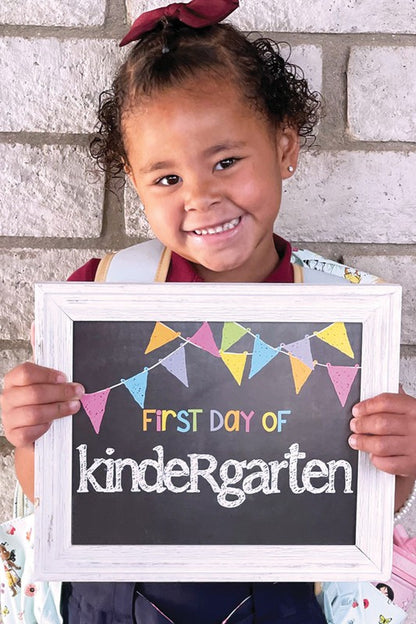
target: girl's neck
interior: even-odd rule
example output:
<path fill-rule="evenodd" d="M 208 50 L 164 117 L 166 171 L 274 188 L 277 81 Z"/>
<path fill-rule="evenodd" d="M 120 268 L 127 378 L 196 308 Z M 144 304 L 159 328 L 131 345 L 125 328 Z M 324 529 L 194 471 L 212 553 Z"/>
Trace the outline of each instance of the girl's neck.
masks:
<path fill-rule="evenodd" d="M 251 257 L 249 262 L 236 268 L 220 272 L 211 270 L 204 266 L 193 263 L 193 267 L 200 277 L 206 282 L 246 282 L 250 283 L 263 282 L 277 266 L 279 263 L 279 256 L 273 240 L 272 244 L 269 248 L 269 253 L 265 256 L 263 252 L 260 257 Z"/>

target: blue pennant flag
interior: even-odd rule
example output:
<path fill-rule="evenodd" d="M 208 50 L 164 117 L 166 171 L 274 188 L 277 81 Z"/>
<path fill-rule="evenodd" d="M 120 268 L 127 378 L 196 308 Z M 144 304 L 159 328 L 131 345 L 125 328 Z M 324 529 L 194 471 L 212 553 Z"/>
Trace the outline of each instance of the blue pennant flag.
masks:
<path fill-rule="evenodd" d="M 280 347 L 276 348 L 272 347 L 259 338 L 258 334 L 255 339 L 252 356 L 251 363 L 251 367 L 249 375 L 249 380 L 256 374 L 274 358 L 281 351 Z"/>
<path fill-rule="evenodd" d="M 144 409 L 145 396 L 147 387 L 148 369 L 145 367 L 144 371 L 126 380 L 121 378 L 121 382 L 124 384 L 131 394 L 136 402 Z"/>

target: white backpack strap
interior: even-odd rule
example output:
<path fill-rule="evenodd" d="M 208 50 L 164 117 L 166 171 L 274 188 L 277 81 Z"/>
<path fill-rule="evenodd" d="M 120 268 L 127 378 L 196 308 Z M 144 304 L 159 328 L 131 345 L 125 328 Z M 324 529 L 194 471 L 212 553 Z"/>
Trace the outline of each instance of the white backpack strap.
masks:
<path fill-rule="evenodd" d="M 123 249 L 113 254 L 107 254 L 101 261 L 97 269 L 95 280 L 100 282 L 125 283 L 147 283 L 156 281 L 161 282 L 166 281 L 166 278 L 170 263 L 171 253 L 158 239 L 153 239 L 148 241 Z"/>
<path fill-rule="evenodd" d="M 375 284 L 383 282 L 380 278 L 334 261 L 325 258 L 308 250 L 296 250 L 292 252 L 291 260 L 294 270 L 294 281 L 298 282 L 318 284 Z"/>

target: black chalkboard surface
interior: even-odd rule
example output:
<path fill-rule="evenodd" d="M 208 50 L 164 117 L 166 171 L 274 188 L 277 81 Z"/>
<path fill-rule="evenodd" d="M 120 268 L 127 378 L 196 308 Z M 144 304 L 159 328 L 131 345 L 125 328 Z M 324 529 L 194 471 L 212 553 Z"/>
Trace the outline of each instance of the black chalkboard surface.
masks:
<path fill-rule="evenodd" d="M 360 400 L 361 323 L 250 323 L 190 322 L 155 322 L 74 322 L 74 378 L 82 382 L 88 393 L 97 393 L 85 407 L 96 414 L 97 401 L 121 378 L 137 380 L 136 399 L 124 383 L 109 391 L 98 435 L 84 412 L 73 419 L 73 479 L 72 540 L 76 544 L 355 544 L 357 454 L 347 445 L 351 407 Z M 134 492 L 132 461 L 137 472 L 143 459 L 149 462 Z M 219 348 L 242 334 L 220 357 Z M 200 473 L 191 485 L 190 464 Z M 153 344 L 163 344 L 145 354 L 154 331 Z M 115 462 L 128 459 L 129 464 L 118 470 Z M 327 364 L 342 377 L 331 379 Z M 163 471 L 178 475 L 163 479 Z"/>
<path fill-rule="evenodd" d="M 62 371 L 86 386 L 82 409 L 74 417 L 58 419 L 36 443 L 35 495 L 39 501 L 35 513 L 35 572 L 38 579 L 92 581 L 234 581 L 371 580 L 387 578 L 391 572 L 394 477 L 375 469 L 367 454 L 353 452 L 348 445 L 350 412 L 356 401 L 398 388 L 400 332 L 400 288 L 394 285 L 327 286 L 257 284 L 163 284 L 113 284 L 69 283 L 36 285 L 36 362 Z"/>

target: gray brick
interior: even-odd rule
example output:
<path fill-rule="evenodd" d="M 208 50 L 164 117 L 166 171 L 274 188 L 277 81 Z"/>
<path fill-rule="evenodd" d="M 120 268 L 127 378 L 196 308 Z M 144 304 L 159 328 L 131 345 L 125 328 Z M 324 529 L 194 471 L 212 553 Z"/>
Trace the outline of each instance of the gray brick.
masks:
<path fill-rule="evenodd" d="M 256 0 L 243 0 L 241 6 L 227 19 L 243 30 L 252 30 L 286 32 L 300 32 L 349 33 L 370 32 L 393 33 L 397 32 L 410 33 L 416 33 L 416 4 L 407 0 L 397 0 L 392 11 L 392 4 L 387 0 L 379 0 L 375 9 L 374 0 L 362 0 L 358 2 L 338 0 L 315 0 L 311 3 L 305 4 L 304 0 L 282 0 L 278 3 L 274 0 L 264 0 L 260 3 Z M 156 8 L 162 4 L 157 0 L 125 0 L 130 19 L 134 19 L 144 11 Z"/>
<path fill-rule="evenodd" d="M 0 236 L 36 236 L 77 237 L 82 238 L 97 237 L 101 234 L 104 191 L 103 176 L 96 181 L 88 173 L 92 167 L 92 162 L 83 148 L 69 146 L 47 145 L 36 147 L 23 144 L 0 144 L 0 159 L 3 164 L 0 170 L 0 184 L 2 191 L 0 198 Z"/>
<path fill-rule="evenodd" d="M 402 356 L 401 361 L 401 367 L 400 376 L 401 382 L 405 391 L 411 395 L 416 397 L 416 356 Z"/>
<path fill-rule="evenodd" d="M 76 133 L 91 132 L 96 124 L 96 115 L 99 93 L 110 87 L 115 69 L 118 65 L 122 56 L 116 41 L 112 40 L 39 38 L 33 39 L 4 37 L 0 42 L 0 70 L 2 78 L 2 96 L 0 100 L 0 131 L 13 131 Z"/>
<path fill-rule="evenodd" d="M 14 470 L 14 462 L 13 455 L 8 454 L 6 455 L 0 455 L 0 490 L 1 494 L 0 499 L 0 522 L 10 520 L 13 514 L 13 500 L 16 481 Z"/>
<path fill-rule="evenodd" d="M 106 5 L 105 0 L 48 0 L 48 3 L 43 0 L 34 0 L 19 2 L 15 0 L 2 0 L 0 7 L 0 24 L 6 24 L 21 25 L 58 26 L 97 26 L 104 23 Z"/>
<path fill-rule="evenodd" d="M 30 327 L 33 320 L 34 312 L 33 283 L 43 281 L 64 281 L 77 268 L 93 257 L 102 257 L 103 253 L 91 250 L 65 250 L 53 249 L 49 250 L 25 249 L 0 249 L 0 298 L 2 305 L 0 312 L 0 334 L 4 340 L 22 339 L 27 340 L 30 334 Z"/>
<path fill-rule="evenodd" d="M 368 141 L 415 141 L 416 133 L 416 82 L 414 78 L 414 68 L 416 64 L 416 47 L 363 47 L 353 47 L 350 56 L 348 70 L 348 118 L 350 134 L 357 139 Z"/>
<path fill-rule="evenodd" d="M 370 243 L 416 243 L 416 221 L 414 217 L 416 204 L 416 154 L 401 152 L 346 152 L 320 152 L 309 151 L 301 154 L 298 169 L 293 178 L 285 183 L 281 214 L 277 220 L 276 231 L 290 239 L 323 242 L 328 241 Z"/>
<path fill-rule="evenodd" d="M 416 301 L 416 261 L 415 257 L 409 256 L 388 256 L 379 254 L 374 256 L 346 255 L 344 257 L 345 263 L 363 270 L 379 276 L 389 282 L 400 283 L 403 287 L 402 326 L 402 333 L 401 340 L 402 344 L 416 344 L 416 319 L 415 315 Z"/>

